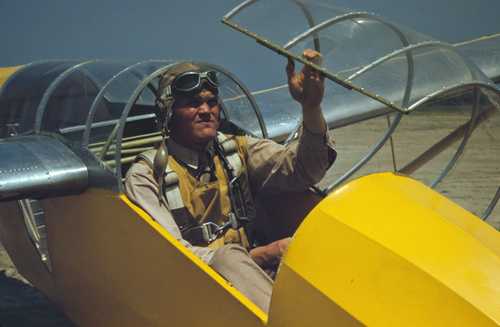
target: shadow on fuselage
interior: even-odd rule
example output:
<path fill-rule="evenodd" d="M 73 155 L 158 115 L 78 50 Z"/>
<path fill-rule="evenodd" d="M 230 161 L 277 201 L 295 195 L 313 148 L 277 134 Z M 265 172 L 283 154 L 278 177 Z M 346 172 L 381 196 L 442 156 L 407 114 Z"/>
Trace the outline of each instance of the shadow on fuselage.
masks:
<path fill-rule="evenodd" d="M 74 326 L 59 309 L 34 287 L 8 275 L 5 271 L 0 271 L 0 327 L 70 327 Z"/>

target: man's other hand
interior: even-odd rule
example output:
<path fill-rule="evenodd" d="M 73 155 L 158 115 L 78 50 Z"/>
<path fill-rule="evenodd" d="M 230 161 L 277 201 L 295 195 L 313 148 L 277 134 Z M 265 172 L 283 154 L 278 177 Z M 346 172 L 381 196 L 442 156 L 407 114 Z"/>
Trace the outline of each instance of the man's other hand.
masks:
<path fill-rule="evenodd" d="M 291 238 L 286 238 L 273 242 L 267 245 L 254 248 L 249 253 L 251 257 L 261 268 L 265 269 L 272 268 L 276 267 L 279 263 L 282 257 L 286 251 L 290 242 L 291 242 Z"/>

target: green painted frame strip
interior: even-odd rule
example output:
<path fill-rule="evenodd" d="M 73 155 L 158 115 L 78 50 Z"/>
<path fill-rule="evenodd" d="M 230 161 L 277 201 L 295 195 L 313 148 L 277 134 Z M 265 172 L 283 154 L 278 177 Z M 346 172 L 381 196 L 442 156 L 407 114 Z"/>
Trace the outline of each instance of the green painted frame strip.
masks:
<path fill-rule="evenodd" d="M 300 56 L 298 56 L 282 47 L 273 43 L 246 29 L 224 18 L 223 17 L 222 23 L 256 40 L 256 42 L 284 57 L 291 58 L 322 73 L 325 77 L 349 90 L 353 90 L 359 93 L 379 102 L 392 109 L 405 114 L 409 113 L 409 111 L 390 101 L 378 95 L 372 93 L 361 87 L 355 85 L 349 81 L 343 79 L 322 67 L 308 61 Z"/>

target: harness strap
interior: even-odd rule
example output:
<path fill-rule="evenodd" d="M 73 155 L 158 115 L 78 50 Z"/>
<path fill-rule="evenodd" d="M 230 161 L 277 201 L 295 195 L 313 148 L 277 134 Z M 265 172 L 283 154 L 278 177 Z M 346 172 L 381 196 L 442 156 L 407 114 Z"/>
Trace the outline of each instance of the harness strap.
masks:
<path fill-rule="evenodd" d="M 181 194 L 179 186 L 179 179 L 177 174 L 167 163 L 163 177 L 163 192 L 166 202 L 167 208 L 169 209 L 181 232 L 188 229 L 195 224 L 189 216 L 185 207 Z M 149 150 L 140 154 L 136 157 L 136 161 L 144 161 L 152 169 L 154 169 L 154 159 L 157 150 Z"/>
<path fill-rule="evenodd" d="M 200 224 L 191 217 L 183 201 L 179 185 L 179 178 L 176 172 L 170 166 L 167 162 L 162 182 L 163 191 L 167 206 L 180 230 L 182 236 L 194 244 L 210 243 L 219 237 L 219 235 L 229 228 L 238 228 L 238 223 L 232 213 L 230 216 L 228 222 L 220 226 L 212 222 Z M 242 172 L 243 164 L 239 155 L 237 142 L 221 133 L 218 133 L 217 140 L 224 150 L 224 154 L 231 166 L 233 176 L 239 176 Z M 140 154 L 136 157 L 136 161 L 143 160 L 154 172 L 154 161 L 157 150 L 150 150 Z M 238 210 L 234 207 L 233 210 Z"/>
<path fill-rule="evenodd" d="M 243 164 L 237 150 L 237 142 L 233 139 L 228 137 L 222 133 L 218 133 L 217 139 L 219 143 L 222 147 L 224 151 L 226 159 L 228 160 L 230 164 L 233 169 L 233 174 L 238 177 L 242 171 Z"/>

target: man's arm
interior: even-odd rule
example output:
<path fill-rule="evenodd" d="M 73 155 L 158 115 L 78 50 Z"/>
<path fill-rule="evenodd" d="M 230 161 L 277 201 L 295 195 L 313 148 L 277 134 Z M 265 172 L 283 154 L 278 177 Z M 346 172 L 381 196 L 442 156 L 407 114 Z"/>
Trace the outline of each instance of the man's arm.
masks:
<path fill-rule="evenodd" d="M 129 199 L 144 210 L 156 221 L 166 229 L 167 231 L 206 263 L 209 264 L 214 254 L 214 250 L 207 247 L 202 247 L 194 246 L 182 238 L 181 233 L 172 215 L 162 202 L 160 202 L 157 194 L 158 190 L 158 185 L 154 177 L 151 169 L 145 162 L 139 162 L 132 165 L 127 174 L 125 182 L 125 190 Z"/>
<path fill-rule="evenodd" d="M 303 124 L 298 141 L 291 143 L 286 147 L 269 140 L 261 140 L 253 138 L 248 138 L 248 162 L 250 182 L 254 192 L 264 189 L 268 191 L 297 190 L 302 190 L 319 182 L 335 159 L 336 155 L 333 143 L 327 133 L 327 126 L 320 107 L 324 92 L 324 79 L 320 73 L 305 66 L 300 73 L 296 73 L 293 61 L 289 60 L 287 67 L 287 74 L 290 92 L 292 97 L 301 104 L 303 115 Z M 311 50 L 307 50 L 303 53 L 305 58 L 318 64 L 321 58 L 318 52 Z"/>

